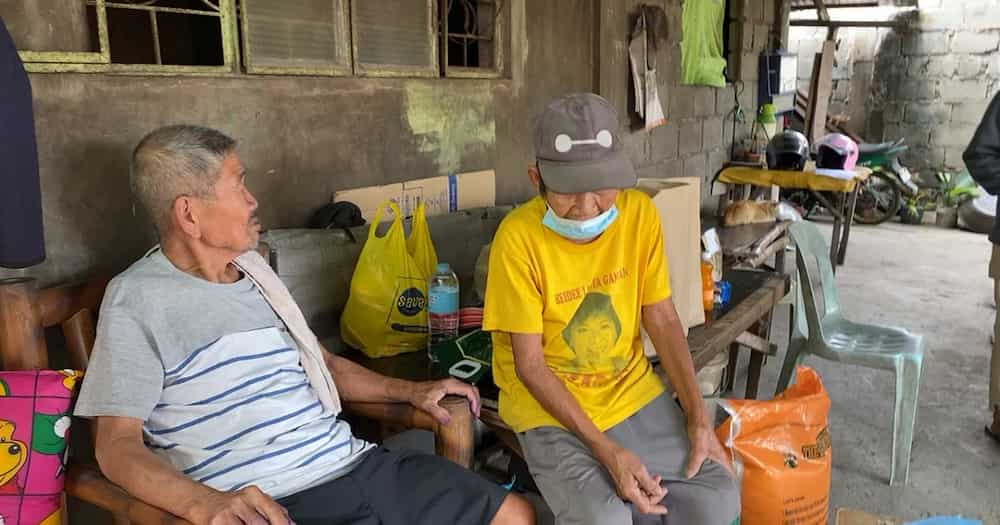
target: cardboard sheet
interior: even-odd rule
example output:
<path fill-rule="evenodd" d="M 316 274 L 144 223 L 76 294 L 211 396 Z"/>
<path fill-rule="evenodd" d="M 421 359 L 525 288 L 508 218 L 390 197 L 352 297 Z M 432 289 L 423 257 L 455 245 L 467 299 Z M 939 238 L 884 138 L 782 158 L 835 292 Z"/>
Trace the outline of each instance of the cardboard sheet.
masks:
<path fill-rule="evenodd" d="M 846 508 L 842 508 L 837 510 L 835 525 L 901 525 L 903 522 L 899 519 L 882 516 L 878 516 L 871 514 Z"/>
<path fill-rule="evenodd" d="M 425 202 L 427 216 L 441 215 L 460 210 L 482 207 L 495 206 L 495 175 L 493 169 L 438 177 L 419 179 L 393 184 L 338 191 L 334 196 L 335 202 L 348 201 L 358 205 L 366 221 L 371 221 L 379 205 L 388 200 L 393 200 L 398 204 L 404 217 L 410 217 L 420 199 Z"/>
<path fill-rule="evenodd" d="M 701 259 L 700 192 L 700 180 L 697 176 L 665 179 L 640 179 L 636 188 L 650 196 L 659 212 L 664 242 L 664 249 L 670 274 L 672 296 L 685 330 L 704 323 L 705 317 L 702 302 L 700 263 Z"/>

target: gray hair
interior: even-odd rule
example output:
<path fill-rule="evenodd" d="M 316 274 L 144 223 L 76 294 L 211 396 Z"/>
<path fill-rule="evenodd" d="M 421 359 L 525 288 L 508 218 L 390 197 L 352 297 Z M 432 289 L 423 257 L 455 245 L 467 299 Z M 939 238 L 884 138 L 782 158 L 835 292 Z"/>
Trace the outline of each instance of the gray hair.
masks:
<path fill-rule="evenodd" d="M 235 150 L 236 141 L 219 131 L 204 127 L 188 125 L 172 125 L 155 130 L 144 137 L 133 151 L 130 167 L 130 182 L 132 193 L 149 214 L 159 234 L 163 236 L 169 229 L 173 203 L 178 197 L 186 195 L 202 198 L 214 197 L 214 186 L 218 180 L 222 162 L 225 156 Z"/>

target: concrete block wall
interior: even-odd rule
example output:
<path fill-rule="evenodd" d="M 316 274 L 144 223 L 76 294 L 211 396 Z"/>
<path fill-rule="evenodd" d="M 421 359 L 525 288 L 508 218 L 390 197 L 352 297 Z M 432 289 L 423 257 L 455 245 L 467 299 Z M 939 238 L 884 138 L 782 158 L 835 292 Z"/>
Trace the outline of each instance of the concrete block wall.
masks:
<path fill-rule="evenodd" d="M 862 135 L 866 132 L 867 115 L 865 102 L 870 94 L 875 66 L 875 54 L 880 42 L 880 35 L 876 28 L 843 28 L 838 33 L 833 76 L 833 90 L 830 103 L 829 112 L 845 120 L 847 129 Z M 826 37 L 826 28 L 792 27 L 789 32 L 789 52 L 798 55 L 797 85 L 799 90 L 808 93 L 815 56 Z"/>
<path fill-rule="evenodd" d="M 996 66 L 1000 51 L 1000 0 L 957 1 L 924 0 L 919 3 L 919 11 L 908 31 L 886 36 L 898 36 L 901 42 L 898 54 L 895 49 L 881 49 L 877 55 L 878 71 L 885 71 L 879 80 L 878 99 L 894 103 L 893 111 L 882 115 L 883 126 L 881 138 L 886 140 L 901 136 L 906 138 L 911 147 L 904 160 L 916 169 L 959 169 L 964 167 L 961 157 L 990 99 L 1000 86 L 1000 71 Z"/>
<path fill-rule="evenodd" d="M 601 94 L 607 97 L 630 122 L 625 138 L 631 157 L 640 177 L 663 178 L 681 176 L 698 176 L 703 182 L 701 191 L 703 209 L 713 209 L 717 202 L 711 195 L 710 180 L 729 158 L 733 137 L 733 111 L 736 105 L 736 87 L 731 83 L 723 88 L 680 85 L 680 74 L 682 30 L 682 8 L 680 0 L 661 0 L 657 2 L 634 0 L 612 0 L 602 12 L 602 24 L 607 23 L 609 14 L 616 14 L 626 20 L 625 24 L 614 23 L 615 27 L 627 26 L 630 33 L 636 6 L 640 3 L 660 3 L 670 19 L 669 42 L 657 57 L 659 94 L 668 123 L 647 133 L 633 111 L 632 84 L 630 78 L 617 76 L 608 79 L 605 72 L 609 64 L 606 54 L 616 54 L 622 62 L 612 62 L 615 68 L 628 66 L 626 32 L 602 39 Z M 749 120 L 755 114 L 757 99 L 756 91 L 758 55 L 768 47 L 775 25 L 775 0 L 730 0 L 730 54 L 727 58 L 731 77 L 739 81 L 740 103 Z M 750 135 L 749 121 L 736 124 L 736 141 Z"/>
<path fill-rule="evenodd" d="M 1000 0 L 921 0 L 915 13 L 905 15 L 906 29 L 842 29 L 839 34 L 831 112 L 850 116 L 848 127 L 870 141 L 893 140 L 903 136 L 911 148 L 902 159 L 913 169 L 962 169 L 961 156 L 993 95 L 1000 89 Z M 792 27 L 789 46 L 800 53 L 800 89 L 808 86 L 813 54 L 826 31 Z"/>

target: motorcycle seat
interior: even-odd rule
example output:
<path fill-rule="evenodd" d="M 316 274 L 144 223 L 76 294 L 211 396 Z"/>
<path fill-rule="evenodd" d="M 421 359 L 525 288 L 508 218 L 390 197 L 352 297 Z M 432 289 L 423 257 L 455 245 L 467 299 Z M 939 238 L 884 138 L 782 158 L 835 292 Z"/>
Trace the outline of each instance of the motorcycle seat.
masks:
<path fill-rule="evenodd" d="M 859 145 L 859 153 L 865 155 L 877 154 L 887 152 L 898 145 L 900 141 L 895 141 L 893 142 L 886 142 L 875 144 L 863 143 Z"/>

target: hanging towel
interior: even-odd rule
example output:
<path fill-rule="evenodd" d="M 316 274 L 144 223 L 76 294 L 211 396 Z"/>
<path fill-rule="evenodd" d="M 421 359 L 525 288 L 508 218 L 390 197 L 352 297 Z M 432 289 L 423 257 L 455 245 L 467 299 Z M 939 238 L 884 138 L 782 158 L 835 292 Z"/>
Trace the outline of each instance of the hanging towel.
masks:
<path fill-rule="evenodd" d="M 41 263 L 45 258 L 40 188 L 31 91 L 29 80 L 17 53 L 15 45 L 4 24 L 0 18 L 0 267 L 22 268 Z"/>
<path fill-rule="evenodd" d="M 341 404 L 335 383 L 325 363 L 322 348 L 317 338 L 308 325 L 301 311 L 285 285 L 261 256 L 255 251 L 249 251 L 234 259 L 235 266 L 245 273 L 258 288 L 275 313 L 286 325 L 291 335 L 299 348 L 301 364 L 313 389 L 324 406 L 338 415 L 341 410 Z"/>

